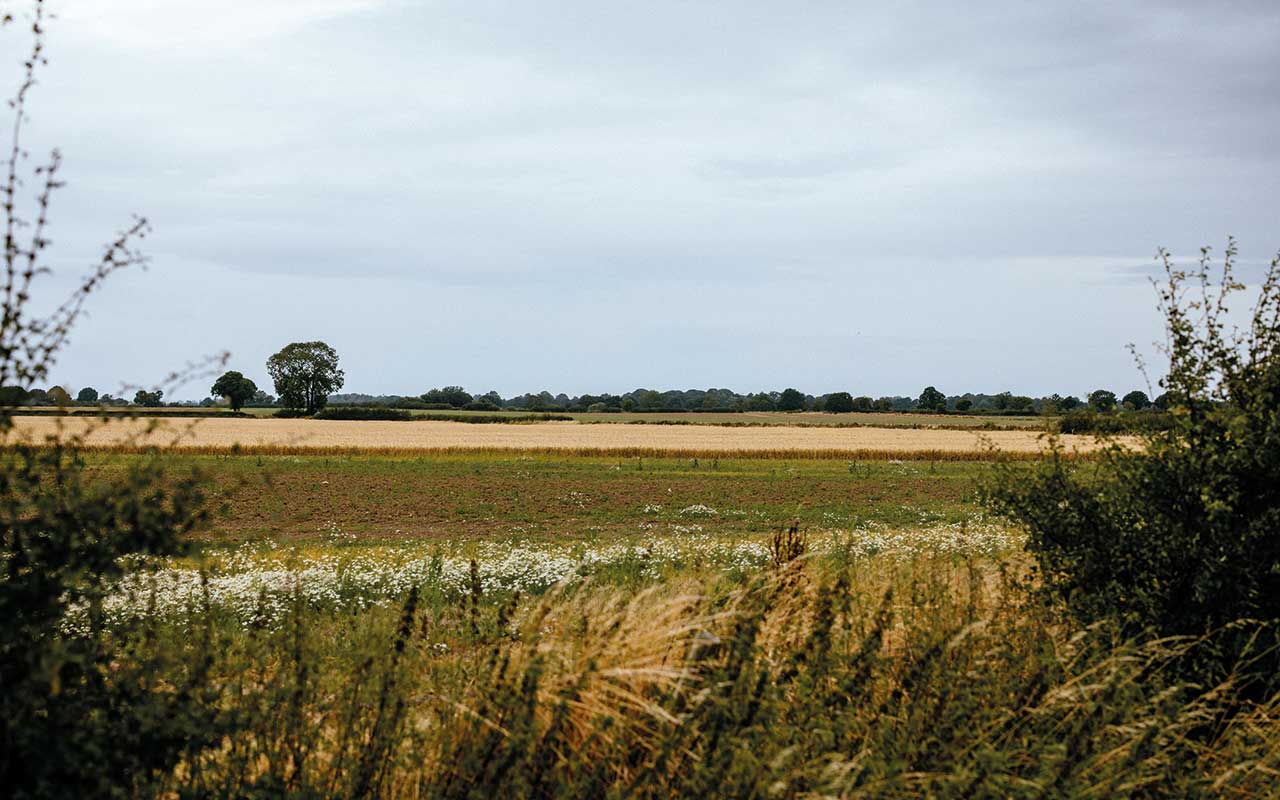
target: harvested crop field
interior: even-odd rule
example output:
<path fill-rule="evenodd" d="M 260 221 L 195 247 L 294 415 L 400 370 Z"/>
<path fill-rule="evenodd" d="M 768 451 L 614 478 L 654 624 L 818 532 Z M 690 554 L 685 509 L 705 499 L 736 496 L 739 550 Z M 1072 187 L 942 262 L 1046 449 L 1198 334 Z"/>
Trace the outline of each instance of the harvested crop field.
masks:
<path fill-rule="evenodd" d="M 294 419 L 215 419 L 179 421 L 134 420 L 103 423 L 72 418 L 20 417 L 15 419 L 17 434 L 36 440 L 60 430 L 65 434 L 85 433 L 88 446 L 117 450 L 171 444 L 192 452 L 216 452 L 237 448 L 240 452 L 268 454 L 366 452 L 387 454 L 450 451 L 517 451 L 635 455 L 658 454 L 818 457 L 884 457 L 973 458 L 994 449 L 1011 454 L 1034 454 L 1044 446 L 1041 434 L 1033 431 L 972 431 L 927 429 L 674 426 L 664 425 L 586 425 L 569 422 L 479 425 L 452 422 L 338 421 Z M 1068 449 L 1084 452 L 1096 446 L 1091 436 L 1063 437 Z"/>

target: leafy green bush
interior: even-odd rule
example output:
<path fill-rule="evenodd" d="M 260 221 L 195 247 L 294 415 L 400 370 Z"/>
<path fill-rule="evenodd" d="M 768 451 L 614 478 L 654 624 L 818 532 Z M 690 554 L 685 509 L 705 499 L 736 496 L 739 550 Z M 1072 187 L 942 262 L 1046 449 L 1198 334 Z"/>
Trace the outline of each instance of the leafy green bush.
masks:
<path fill-rule="evenodd" d="M 280 408 L 271 415 L 276 418 L 290 419 L 309 418 L 313 415 L 302 409 L 288 408 Z"/>
<path fill-rule="evenodd" d="M 1138 448 L 1111 443 L 1093 465 L 1069 461 L 1056 446 L 1030 475 L 1005 467 L 985 493 L 991 507 L 1028 527 L 1030 551 L 1038 558 L 1046 587 L 1062 596 L 1081 619 L 1119 618 L 1131 631 L 1147 628 L 1166 635 L 1211 636 L 1212 647 L 1197 649 L 1198 662 L 1187 667 L 1205 681 L 1238 667 L 1248 673 L 1253 691 L 1267 693 L 1280 689 L 1280 429 L 1280 261 L 1273 261 L 1261 285 L 1249 327 L 1244 332 L 1227 326 L 1228 300 L 1243 287 L 1232 274 L 1237 246 L 1231 240 L 1216 278 L 1206 249 L 1194 271 L 1179 270 L 1162 251 L 1166 278 L 1159 291 L 1159 306 L 1165 317 L 1170 371 L 1161 382 L 1169 397 L 1168 428 L 1142 431 Z M 1236 624 L 1245 619 L 1261 621 L 1262 627 Z"/>

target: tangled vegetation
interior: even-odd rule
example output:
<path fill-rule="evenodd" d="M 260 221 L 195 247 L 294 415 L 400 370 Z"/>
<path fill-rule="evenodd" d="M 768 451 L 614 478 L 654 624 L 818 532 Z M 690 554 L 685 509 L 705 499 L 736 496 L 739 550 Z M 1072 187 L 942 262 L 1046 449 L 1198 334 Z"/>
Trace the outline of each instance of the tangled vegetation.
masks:
<path fill-rule="evenodd" d="M 1213 644 L 1198 649 L 1188 664 L 1189 674 L 1212 681 L 1245 663 L 1256 694 L 1267 697 L 1280 688 L 1280 418 L 1280 260 L 1273 261 L 1257 290 L 1257 300 L 1245 331 L 1227 325 L 1230 296 L 1244 289 L 1232 270 L 1237 248 L 1231 241 L 1216 275 L 1206 250 L 1194 271 L 1178 270 L 1164 254 L 1166 279 L 1159 296 L 1166 323 L 1169 372 L 1161 382 L 1172 402 L 1168 427 L 1145 431 L 1139 447 L 1111 445 L 1087 469 L 1053 451 L 1029 480 L 1005 474 L 989 493 L 993 506 L 1029 529 L 1029 549 L 1037 556 L 1046 587 L 1060 596 L 1083 622 L 1118 618 L 1130 634 L 1210 636 Z"/>

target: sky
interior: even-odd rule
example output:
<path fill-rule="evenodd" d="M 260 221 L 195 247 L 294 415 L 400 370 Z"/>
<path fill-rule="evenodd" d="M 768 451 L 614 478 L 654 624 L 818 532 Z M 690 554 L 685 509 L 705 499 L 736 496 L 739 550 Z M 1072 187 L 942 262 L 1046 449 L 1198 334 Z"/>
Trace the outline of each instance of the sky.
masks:
<path fill-rule="evenodd" d="M 1239 238 L 1243 276 L 1256 279 L 1279 246 L 1280 3 L 1162 3 L 542 2 L 399 0 L 49 0 L 48 60 L 30 105 L 31 157 L 61 147 L 67 186 L 55 197 L 49 266 L 38 301 L 58 299 L 134 212 L 150 219 L 149 268 L 117 274 L 94 299 L 50 377 L 73 388 L 152 384 L 183 364 L 215 352 L 270 391 L 265 359 L 289 341 L 322 339 L 338 349 L 349 392 L 413 394 L 451 383 L 482 391 L 623 392 L 637 387 L 835 390 L 872 395 L 1014 391 L 1032 395 L 1146 388 L 1125 345 L 1148 352 L 1162 330 L 1151 285 L 1158 246 L 1190 264 L 1201 247 Z M 0 37 L 12 85 L 29 39 L 12 25 Z M 180 388 L 174 396 L 202 398 L 208 381 Z"/>

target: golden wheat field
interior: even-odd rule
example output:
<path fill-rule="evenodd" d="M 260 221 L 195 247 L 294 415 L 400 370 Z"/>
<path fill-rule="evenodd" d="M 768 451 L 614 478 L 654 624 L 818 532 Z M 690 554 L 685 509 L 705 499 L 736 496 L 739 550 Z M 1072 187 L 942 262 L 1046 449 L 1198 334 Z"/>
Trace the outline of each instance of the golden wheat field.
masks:
<path fill-rule="evenodd" d="M 107 423 L 86 419 L 46 417 L 16 417 L 16 435 L 36 441 L 57 433 L 85 436 L 87 446 L 111 449 L 166 445 L 194 451 L 219 451 L 237 448 L 244 452 L 285 453 L 369 451 L 386 453 L 464 450 L 521 450 L 570 453 L 597 452 L 640 454 L 733 454 L 838 456 L 843 455 L 924 455 L 942 458 L 970 457 L 995 450 L 1012 454 L 1033 454 L 1045 446 L 1041 433 L 1030 431 L 982 431 L 886 428 L 744 427 L 645 425 L 588 425 L 566 422 L 511 424 L 473 424 L 439 421 L 345 421 L 288 419 L 115 420 Z M 1084 452 L 1097 446 L 1090 436 L 1063 437 L 1068 450 Z"/>

